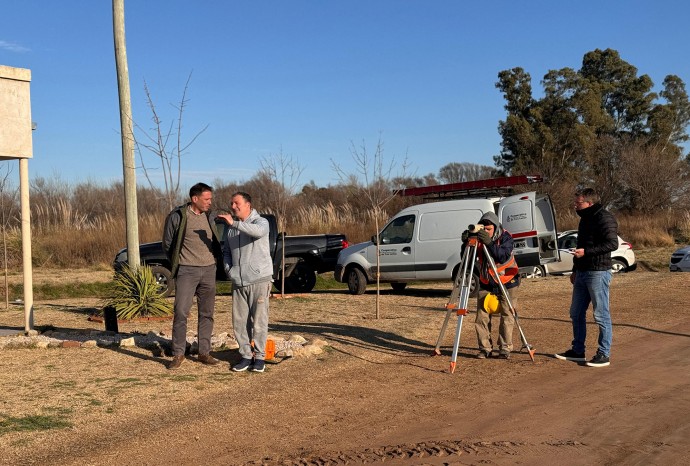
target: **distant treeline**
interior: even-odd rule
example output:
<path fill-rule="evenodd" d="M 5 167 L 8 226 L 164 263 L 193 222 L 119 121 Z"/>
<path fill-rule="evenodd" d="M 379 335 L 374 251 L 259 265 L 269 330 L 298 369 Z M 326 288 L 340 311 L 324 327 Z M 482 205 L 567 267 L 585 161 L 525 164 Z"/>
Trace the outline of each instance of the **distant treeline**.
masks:
<path fill-rule="evenodd" d="M 120 248 L 125 246 L 125 224 L 124 191 L 121 183 L 102 186 L 89 182 L 72 185 L 56 180 L 35 179 L 31 187 L 31 212 L 33 261 L 36 266 L 57 267 L 77 267 L 108 266 Z M 285 193 L 280 184 L 273 180 L 258 175 L 244 183 L 223 183 L 218 180 L 210 184 L 214 185 L 214 209 L 221 211 L 229 210 L 230 196 L 237 191 L 246 191 L 253 196 L 254 207 L 263 212 L 284 213 L 283 228 L 290 234 L 345 233 L 351 242 L 365 241 L 375 233 L 376 215 L 381 228 L 389 217 L 404 207 L 425 201 L 419 198 L 394 196 L 378 212 L 367 205 L 366 196 L 361 193 L 363 186 L 341 184 L 320 189 L 310 182 L 295 194 Z M 690 211 L 670 207 L 652 214 L 618 211 L 621 235 L 636 247 L 672 245 L 676 242 L 690 241 Z M 21 267 L 21 242 L 19 204 L 16 191 L 0 191 L 0 215 L 3 223 L 2 236 L 4 247 L 0 248 L 0 259 L 6 255 L 9 268 Z M 140 239 L 142 243 L 160 240 L 163 222 L 168 210 L 163 191 L 141 187 L 138 191 L 138 210 Z M 563 230 L 576 227 L 578 219 L 570 206 L 557 209 L 559 230 Z M 179 193 L 179 204 L 186 202 L 186 195 Z M 530 185 L 529 188 L 538 190 L 542 185 Z"/>

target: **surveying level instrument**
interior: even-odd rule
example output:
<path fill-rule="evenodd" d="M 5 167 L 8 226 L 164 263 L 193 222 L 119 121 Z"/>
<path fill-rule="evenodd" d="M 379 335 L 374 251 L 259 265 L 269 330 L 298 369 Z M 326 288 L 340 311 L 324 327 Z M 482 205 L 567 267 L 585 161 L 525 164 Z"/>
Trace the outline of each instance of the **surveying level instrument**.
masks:
<path fill-rule="evenodd" d="M 468 313 L 468 305 L 474 265 L 476 260 L 478 245 L 477 232 L 482 229 L 484 225 L 468 225 L 469 235 L 463 256 L 461 268 L 456 276 L 450 298 L 446 306 L 447 312 L 434 350 L 433 355 L 441 355 L 440 347 L 452 312 L 456 312 L 458 318 L 450 366 L 450 373 L 454 373 L 456 365 L 463 319 Z M 532 361 L 534 361 L 534 355 L 535 351 L 527 341 L 519 322 L 518 314 L 503 283 L 497 279 L 501 295 L 505 297 L 519 331 L 522 343 L 521 351 L 526 348 Z M 496 267 L 495 262 L 486 248 L 481 248 L 495 278 L 499 276 Z"/>

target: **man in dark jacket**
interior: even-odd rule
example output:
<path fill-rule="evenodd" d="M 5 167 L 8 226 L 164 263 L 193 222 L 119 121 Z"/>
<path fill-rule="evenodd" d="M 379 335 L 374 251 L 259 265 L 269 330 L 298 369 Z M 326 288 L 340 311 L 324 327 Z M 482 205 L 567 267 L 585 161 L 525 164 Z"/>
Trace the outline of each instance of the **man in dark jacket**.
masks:
<path fill-rule="evenodd" d="M 190 202 L 174 209 L 168 215 L 165 221 L 163 239 L 163 248 L 170 261 L 172 274 L 176 282 L 172 343 L 173 351 L 173 359 L 168 366 L 169 369 L 178 369 L 184 360 L 186 348 L 187 320 L 194 296 L 197 296 L 198 318 L 198 335 L 199 361 L 208 365 L 218 365 L 219 361 L 210 355 L 211 339 L 213 329 L 216 286 L 216 261 L 220 259 L 222 253 L 215 229 L 215 217 L 210 214 L 213 188 L 203 183 L 197 183 L 190 190 Z"/>
<path fill-rule="evenodd" d="M 598 351 L 586 365 L 593 367 L 604 367 L 610 365 L 610 354 L 612 339 L 612 325 L 609 307 L 609 290 L 611 278 L 611 252 L 618 248 L 618 225 L 613 215 L 602 207 L 598 193 L 593 189 L 587 188 L 575 193 L 575 210 L 580 217 L 576 250 L 570 251 L 574 256 L 572 273 L 570 279 L 573 286 L 573 291 L 570 312 L 573 328 L 573 339 L 571 349 L 555 355 L 558 359 L 582 362 L 586 361 L 585 354 L 586 326 L 586 311 L 592 302 L 594 319 L 599 328 Z"/>
<path fill-rule="evenodd" d="M 477 233 L 477 238 L 479 242 L 477 253 L 479 264 L 479 287 L 475 325 L 478 340 L 479 352 L 477 357 L 481 359 L 491 357 L 493 348 L 491 333 L 491 316 L 487 310 L 490 306 L 485 306 L 485 300 L 492 295 L 497 297 L 498 303 L 496 311 L 500 313 L 499 339 L 499 358 L 508 359 L 513 348 L 512 337 L 515 319 L 507 299 L 503 294 L 498 281 L 502 282 L 508 294 L 511 303 L 515 306 L 517 298 L 516 290 L 520 283 L 519 270 L 513 255 L 513 239 L 510 233 L 504 230 L 496 214 L 492 212 L 486 212 L 477 223 L 484 228 Z M 496 276 L 485 257 L 485 249 L 494 261 L 499 276 Z M 470 232 L 466 231 L 462 233 L 463 250 Z"/>

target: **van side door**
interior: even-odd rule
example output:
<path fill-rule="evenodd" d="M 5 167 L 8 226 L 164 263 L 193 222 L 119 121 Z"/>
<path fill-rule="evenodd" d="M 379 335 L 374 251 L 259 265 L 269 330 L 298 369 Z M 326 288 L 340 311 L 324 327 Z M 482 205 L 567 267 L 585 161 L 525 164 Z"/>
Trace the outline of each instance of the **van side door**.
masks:
<path fill-rule="evenodd" d="M 407 212 L 407 213 L 394 218 L 384 227 L 379 236 L 380 271 L 382 280 L 415 279 L 415 251 L 414 242 L 415 228 L 417 217 L 417 212 Z M 368 261 L 372 266 L 372 276 L 375 272 L 376 264 L 376 244 L 368 248 Z"/>
<path fill-rule="evenodd" d="M 556 224 L 554 207 L 548 195 L 538 194 L 534 192 L 528 192 L 504 198 L 500 201 L 497 213 L 503 226 L 514 237 L 514 254 L 519 267 L 530 267 L 552 262 L 559 260 L 556 238 Z"/>

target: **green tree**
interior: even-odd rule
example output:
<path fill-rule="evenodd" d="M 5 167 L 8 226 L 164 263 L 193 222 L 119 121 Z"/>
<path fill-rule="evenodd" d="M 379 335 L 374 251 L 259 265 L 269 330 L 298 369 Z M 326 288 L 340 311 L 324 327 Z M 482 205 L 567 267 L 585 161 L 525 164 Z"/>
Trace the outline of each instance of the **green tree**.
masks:
<path fill-rule="evenodd" d="M 690 121 L 690 106 L 683 81 L 678 76 L 668 75 L 664 81 L 664 90 L 657 94 L 653 90 L 653 82 L 648 75 L 638 76 L 638 69 L 622 59 L 616 50 L 597 50 L 585 53 L 580 70 L 568 68 L 547 71 L 541 83 L 544 90 L 542 99 L 533 99 L 530 75 L 522 68 L 500 71 L 496 87 L 503 93 L 507 115 L 498 127 L 502 140 L 500 153 L 493 158 L 498 168 L 507 174 L 541 173 L 547 180 L 546 191 L 556 198 L 557 207 L 565 206 L 576 184 L 594 184 L 601 190 L 604 200 L 620 207 L 631 207 L 634 201 L 626 201 L 626 193 L 630 193 L 631 183 L 639 187 L 640 183 L 633 183 L 625 170 L 624 153 L 643 153 L 655 158 L 647 160 L 651 167 L 656 162 L 669 167 L 682 156 L 682 144 L 688 140 L 686 129 Z M 670 159 L 658 159 L 664 154 L 670 154 Z M 670 203 L 677 196 L 666 196 Z"/>

